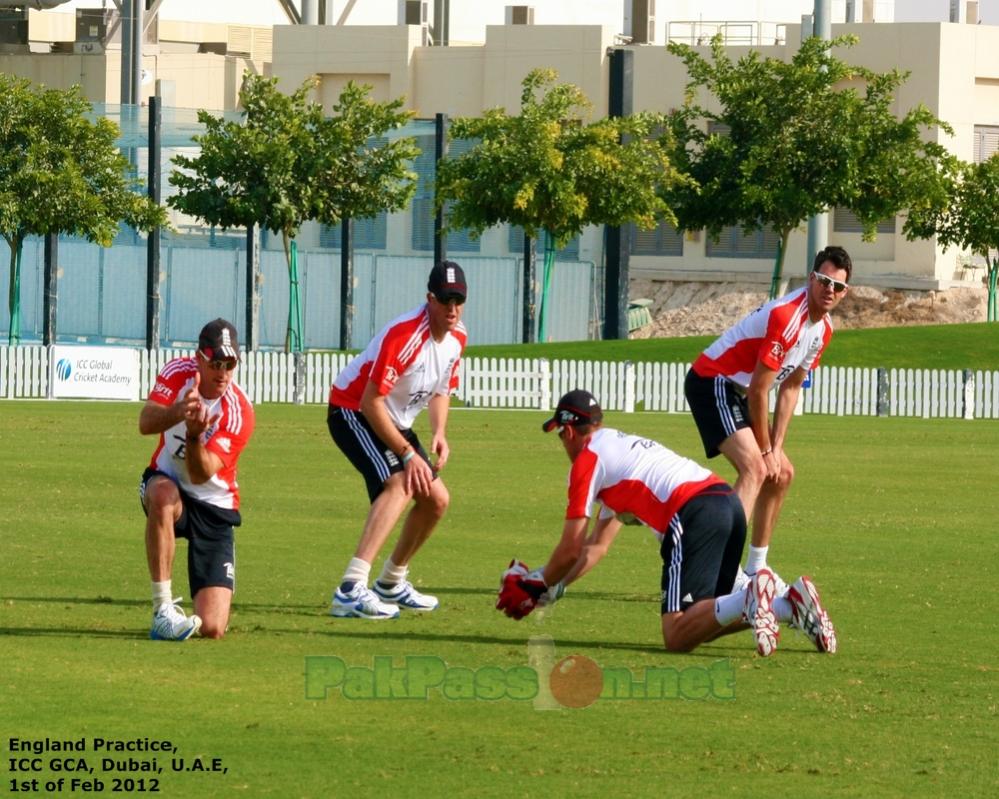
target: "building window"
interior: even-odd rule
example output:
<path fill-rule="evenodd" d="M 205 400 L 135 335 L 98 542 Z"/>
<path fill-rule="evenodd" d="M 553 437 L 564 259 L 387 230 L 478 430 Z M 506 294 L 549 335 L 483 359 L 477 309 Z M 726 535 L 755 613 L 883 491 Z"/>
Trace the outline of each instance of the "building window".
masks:
<path fill-rule="evenodd" d="M 993 155 L 999 152 L 999 126 L 985 126 L 975 125 L 974 130 L 974 163 L 981 163 L 987 160 Z"/>
<path fill-rule="evenodd" d="M 636 255 L 669 256 L 683 256 L 683 236 L 675 227 L 661 220 L 653 230 L 644 230 L 637 227 L 633 228 L 631 240 L 631 254 Z"/>
<path fill-rule="evenodd" d="M 382 250 L 386 249 L 387 223 L 387 214 L 383 212 L 374 217 L 354 220 L 354 250 Z M 339 250 L 341 246 L 342 234 L 342 226 L 339 224 L 334 226 L 320 225 L 319 238 L 319 244 L 321 248 Z"/>
<path fill-rule="evenodd" d="M 510 226 L 508 232 L 508 249 L 511 254 L 522 255 L 524 247 L 524 233 L 523 228 L 516 226 Z M 569 261 L 579 261 L 580 236 L 576 236 L 568 242 L 565 247 L 556 251 L 556 260 Z M 543 257 L 544 244 L 539 240 L 536 245 L 539 257 Z"/>
<path fill-rule="evenodd" d="M 413 249 L 419 251 L 432 251 L 434 247 L 434 225 L 435 141 L 434 136 L 417 136 L 416 141 L 421 152 L 414 161 L 413 168 L 418 176 L 417 189 L 412 205 L 412 229 L 411 244 Z M 447 252 L 480 252 L 480 242 L 478 238 L 473 238 L 468 231 L 462 230 L 449 233 L 447 239 Z M 450 155 L 460 155 L 472 148 L 476 142 L 467 140 L 456 140 L 450 143 L 449 151 Z"/>
<path fill-rule="evenodd" d="M 856 215 L 846 208 L 836 207 L 833 215 L 834 231 L 838 233 L 863 233 L 863 227 Z M 877 234 L 894 234 L 896 230 L 895 216 L 878 221 L 876 228 Z"/>
<path fill-rule="evenodd" d="M 779 240 L 777 233 L 767 224 L 763 229 L 754 231 L 748 235 L 744 235 L 741 226 L 731 226 L 722 229 L 717 243 L 709 236 L 706 243 L 706 257 L 772 259 L 776 257 Z"/>

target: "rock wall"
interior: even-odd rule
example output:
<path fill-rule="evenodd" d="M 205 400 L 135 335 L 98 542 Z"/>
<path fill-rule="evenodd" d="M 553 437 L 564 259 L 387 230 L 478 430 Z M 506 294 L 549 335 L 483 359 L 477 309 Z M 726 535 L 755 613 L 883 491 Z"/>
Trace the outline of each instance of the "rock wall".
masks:
<path fill-rule="evenodd" d="M 647 338 L 718 334 L 767 300 L 767 292 L 757 284 L 725 283 L 687 283 L 668 281 L 632 280 L 630 286 L 630 297 L 651 299 L 652 323 L 632 333 L 631 338 Z M 986 321 L 986 288 L 956 288 L 943 291 L 918 291 L 886 290 L 863 286 L 853 286 L 833 314 L 834 324 L 839 329 L 847 329 Z"/>

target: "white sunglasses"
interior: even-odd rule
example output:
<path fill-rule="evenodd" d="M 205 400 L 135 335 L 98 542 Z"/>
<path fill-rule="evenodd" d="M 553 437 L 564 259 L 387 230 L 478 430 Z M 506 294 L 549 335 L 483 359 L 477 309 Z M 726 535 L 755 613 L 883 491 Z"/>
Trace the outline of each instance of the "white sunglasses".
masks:
<path fill-rule="evenodd" d="M 846 290 L 848 286 L 847 282 L 840 281 L 818 272 L 812 272 L 813 275 L 820 284 L 825 287 L 831 287 L 835 293 L 839 294 Z"/>

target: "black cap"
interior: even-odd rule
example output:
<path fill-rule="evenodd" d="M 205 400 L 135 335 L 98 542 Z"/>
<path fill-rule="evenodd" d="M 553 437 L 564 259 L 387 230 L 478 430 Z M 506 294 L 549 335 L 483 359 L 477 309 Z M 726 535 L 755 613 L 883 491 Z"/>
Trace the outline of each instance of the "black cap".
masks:
<path fill-rule="evenodd" d="M 226 320 L 219 318 L 205 324 L 199 335 L 199 350 L 207 360 L 239 359 L 239 348 L 236 328 Z"/>
<path fill-rule="evenodd" d="M 464 273 L 460 265 L 452 261 L 443 261 L 436 264 L 431 271 L 428 281 L 428 290 L 440 300 L 445 302 L 450 299 L 460 299 L 464 301 L 467 296 L 467 287 Z"/>
<path fill-rule="evenodd" d="M 597 423 L 602 421 L 602 411 L 595 397 L 587 391 L 580 389 L 576 389 L 567 393 L 559 400 L 553 417 L 543 423 L 542 428 L 544 432 L 549 432 L 557 427 Z"/>

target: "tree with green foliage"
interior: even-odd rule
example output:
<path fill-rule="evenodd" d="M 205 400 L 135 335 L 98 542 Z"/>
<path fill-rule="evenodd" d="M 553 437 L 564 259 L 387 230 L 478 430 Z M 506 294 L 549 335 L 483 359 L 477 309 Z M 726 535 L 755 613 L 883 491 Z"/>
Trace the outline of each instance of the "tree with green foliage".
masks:
<path fill-rule="evenodd" d="M 949 156 L 943 146 L 927 139 L 937 127 L 951 133 L 950 128 L 920 104 L 900 117 L 894 113 L 895 93 L 908 75 L 897 70 L 882 74 L 843 62 L 831 51 L 856 44 L 857 37 L 845 36 L 828 42 L 815 37 L 805 40 L 789 62 L 751 51 L 734 62 L 717 36 L 712 42 L 710 60 L 688 45 L 672 43 L 667 48 L 685 63 L 689 77 L 685 103 L 667 115 L 674 145 L 670 155 L 676 168 L 690 175 L 694 181 L 674 184 L 665 197 L 676 213 L 681 230 L 703 230 L 716 239 L 724 227 L 739 225 L 746 234 L 769 226 L 779 238 L 770 295 L 778 294 L 789 235 L 813 216 L 839 206 L 851 210 L 861 222 L 865 241 L 874 238 L 878 221 L 894 216 L 926 196 L 939 197 L 944 190 L 940 168 Z"/>
<path fill-rule="evenodd" d="M 929 196 L 910 208 L 903 229 L 908 239 L 936 237 L 938 242 L 946 248 L 957 246 L 983 258 L 986 264 L 987 306 L 987 322 L 999 321 L 999 306 L 997 302 L 997 281 L 999 277 L 999 155 L 995 155 L 978 164 L 959 162 L 946 177 L 946 189 L 943 198 Z"/>
<path fill-rule="evenodd" d="M 170 206 L 221 228 L 259 226 L 282 236 L 292 289 L 286 350 L 301 350 L 300 326 L 293 323 L 297 304 L 297 277 L 293 254 L 293 240 L 306 220 L 333 226 L 346 218 L 364 218 L 406 207 L 415 190 L 416 175 L 409 166 L 419 152 L 412 137 L 385 138 L 386 134 L 405 125 L 413 113 L 402 110 L 402 99 L 381 103 L 369 99 L 370 87 L 347 83 L 330 117 L 325 116 L 322 105 L 309 99 L 319 81 L 310 78 L 289 96 L 278 90 L 276 78 L 247 75 L 241 90 L 242 122 L 226 121 L 203 110 L 197 115 L 206 132 L 194 138 L 201 151 L 195 157 L 177 156 L 173 162 L 180 168 L 169 179 L 180 192 L 168 200 Z"/>
<path fill-rule="evenodd" d="M 583 116 L 591 106 L 581 89 L 571 84 L 556 84 L 557 74 L 553 69 L 534 69 L 523 80 L 520 115 L 509 115 L 502 107 L 486 111 L 482 117 L 455 119 L 451 126 L 450 138 L 476 140 L 476 144 L 462 155 L 444 160 L 437 169 L 437 206 L 447 206 L 447 229 L 470 229 L 476 236 L 497 223 L 519 226 L 533 239 L 546 234 L 545 271 L 539 316 L 543 332 L 545 301 L 555 252 L 590 224 L 621 226 L 632 223 L 652 229 L 659 220 L 676 221 L 659 191 L 681 179 L 671 165 L 661 134 L 663 116 L 649 113 L 587 122 Z"/>
<path fill-rule="evenodd" d="M 9 343 L 16 346 L 20 340 L 20 289 L 21 257 L 25 238 L 30 235 L 66 234 L 83 237 L 102 246 L 109 246 L 123 222 L 145 232 L 165 223 L 165 211 L 140 193 L 141 183 L 132 177 L 130 164 L 115 145 L 120 129 L 106 118 L 90 119 L 92 108 L 77 86 L 67 90 L 47 89 L 28 80 L 0 73 L 0 231 L 10 248 L 9 297 L 10 324 Z"/>

